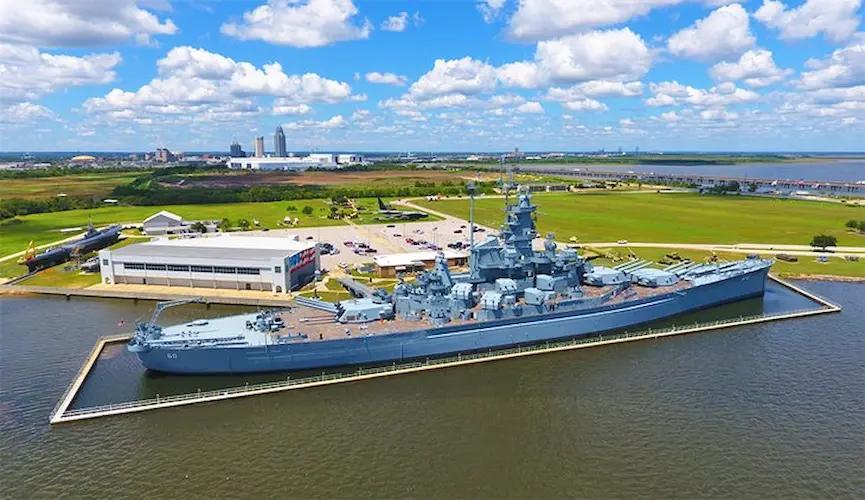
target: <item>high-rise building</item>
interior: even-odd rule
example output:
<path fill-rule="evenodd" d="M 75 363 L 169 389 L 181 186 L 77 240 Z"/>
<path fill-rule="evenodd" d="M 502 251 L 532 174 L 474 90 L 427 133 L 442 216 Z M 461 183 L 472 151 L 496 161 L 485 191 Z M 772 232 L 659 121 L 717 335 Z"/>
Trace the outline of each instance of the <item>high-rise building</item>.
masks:
<path fill-rule="evenodd" d="M 177 155 L 176 155 L 166 148 L 157 148 L 155 155 L 155 160 L 162 163 L 174 161 L 177 159 Z"/>
<path fill-rule="evenodd" d="M 256 157 L 264 157 L 264 140 L 263 136 L 256 136 L 255 141 L 254 148 Z"/>
<path fill-rule="evenodd" d="M 281 126 L 277 126 L 274 136 L 274 149 L 276 157 L 287 157 L 286 148 L 286 140 L 284 132 Z"/>
<path fill-rule="evenodd" d="M 230 157 L 244 157 L 245 153 L 242 148 L 240 144 L 235 140 L 230 147 Z"/>

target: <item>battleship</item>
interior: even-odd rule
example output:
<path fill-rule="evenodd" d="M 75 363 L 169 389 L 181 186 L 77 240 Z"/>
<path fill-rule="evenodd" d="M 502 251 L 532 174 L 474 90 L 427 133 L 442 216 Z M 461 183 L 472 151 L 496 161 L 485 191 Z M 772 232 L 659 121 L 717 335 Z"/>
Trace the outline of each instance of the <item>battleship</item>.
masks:
<path fill-rule="evenodd" d="M 118 241 L 122 227 L 118 225 L 112 225 L 107 228 L 96 230 L 91 222 L 83 236 L 76 240 L 47 250 L 38 254 L 32 240 L 23 256 L 19 259 L 18 263 L 27 266 L 29 272 L 33 272 L 60 264 L 74 258 L 106 247 Z"/>
<path fill-rule="evenodd" d="M 418 274 L 412 282 L 401 280 L 391 294 L 381 290 L 356 299 L 332 303 L 301 297 L 287 310 L 257 312 L 163 327 L 157 323 L 160 311 L 183 301 L 159 304 L 150 320 L 138 323 L 128 347 L 150 371 L 184 374 L 226 374 L 305 370 L 354 365 L 373 365 L 513 347 L 586 336 L 627 328 L 686 313 L 763 295 L 772 261 L 754 257 L 732 262 L 680 262 L 660 269 L 640 258 L 615 266 L 595 265 L 572 247 L 559 248 L 552 233 L 545 236 L 536 249 L 536 207 L 528 190 L 518 190 L 515 197 L 505 190 L 505 219 L 499 234 L 474 243 L 474 187 L 470 183 L 470 234 L 468 271 L 452 274 L 443 255 L 438 257 L 433 267 Z"/>

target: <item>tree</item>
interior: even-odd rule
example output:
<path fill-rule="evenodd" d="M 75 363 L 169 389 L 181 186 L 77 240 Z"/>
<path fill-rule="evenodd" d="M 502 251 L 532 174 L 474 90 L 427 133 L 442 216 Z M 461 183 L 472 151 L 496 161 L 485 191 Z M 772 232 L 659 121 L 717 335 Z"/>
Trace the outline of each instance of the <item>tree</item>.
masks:
<path fill-rule="evenodd" d="M 858 228 L 860 232 L 865 232 L 865 220 L 861 220 L 858 224 Z"/>
<path fill-rule="evenodd" d="M 190 229 L 195 232 L 201 233 L 205 233 L 207 232 L 207 228 L 201 221 L 197 221 L 190 225 Z"/>
<path fill-rule="evenodd" d="M 859 229 L 861 221 L 854 220 L 850 219 L 845 225 L 846 227 L 850 229 Z"/>
<path fill-rule="evenodd" d="M 305 215 L 312 215 L 313 211 L 314 211 L 312 207 L 307 205 L 303 207 L 302 212 Z"/>
<path fill-rule="evenodd" d="M 817 247 L 821 248 L 825 250 L 828 246 L 837 246 L 837 238 L 834 236 L 822 234 L 814 236 L 810 244 L 813 247 Z"/>
<path fill-rule="evenodd" d="M 241 218 L 238 222 L 238 226 L 244 231 L 248 230 L 250 226 L 250 222 L 246 219 L 245 218 Z"/>
<path fill-rule="evenodd" d="M 231 224 L 228 218 L 224 218 L 219 222 L 218 227 L 222 232 L 226 232 L 230 230 L 231 228 Z"/>

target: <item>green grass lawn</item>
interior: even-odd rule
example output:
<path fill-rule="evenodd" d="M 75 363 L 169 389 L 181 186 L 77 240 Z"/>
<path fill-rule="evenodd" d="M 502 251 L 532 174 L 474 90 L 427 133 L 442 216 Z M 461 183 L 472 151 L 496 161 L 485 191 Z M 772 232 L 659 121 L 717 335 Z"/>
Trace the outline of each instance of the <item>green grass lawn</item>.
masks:
<path fill-rule="evenodd" d="M 91 279 L 87 279 L 83 276 L 78 277 L 78 271 L 63 269 L 69 264 L 64 264 L 48 270 L 43 270 L 21 283 L 29 285 L 83 287 L 98 283 L 100 279 L 99 273 L 93 274 Z M 19 264 L 17 258 L 0 261 L 0 278 L 9 279 L 27 274 L 27 265 Z M 124 238 L 108 248 L 115 249 L 121 248 L 130 244 L 148 241 L 144 238 Z M 84 260 L 96 255 L 96 251 L 83 257 Z"/>
<path fill-rule="evenodd" d="M 69 288 L 85 288 L 100 283 L 101 277 L 100 273 L 83 273 L 68 264 L 64 264 L 43 270 L 36 274 L 20 282 L 21 285 L 36 286 L 45 286 Z"/>
<path fill-rule="evenodd" d="M 0 199 L 15 198 L 48 198 L 63 193 L 71 197 L 86 196 L 106 196 L 117 186 L 127 184 L 136 178 L 146 173 L 144 172 L 117 172 L 107 171 L 70 175 L 33 178 L 11 178 L 0 180 Z"/>
<path fill-rule="evenodd" d="M 63 239 L 76 233 L 61 233 L 60 229 L 74 227 L 85 227 L 92 218 L 93 224 L 99 226 L 115 223 L 140 223 L 147 217 L 161 210 L 168 210 L 190 220 L 203 219 L 221 219 L 226 216 L 235 225 L 240 218 L 245 218 L 252 223 L 254 219 L 259 219 L 262 228 L 277 228 L 284 217 L 290 215 L 299 219 L 298 227 L 343 225 L 342 221 L 327 219 L 329 205 L 323 200 L 298 200 L 291 201 L 252 203 L 185 205 L 161 206 L 119 206 L 94 209 L 86 209 L 29 215 L 17 217 L 22 223 L 0 225 L 0 257 L 24 250 L 31 239 L 38 245 Z M 312 215 L 305 215 L 301 212 L 305 206 L 311 206 L 314 211 Z M 285 211 L 288 205 L 296 206 L 296 211 Z"/>
<path fill-rule="evenodd" d="M 539 232 L 554 232 L 561 241 L 575 236 L 581 241 L 617 241 L 623 239 L 640 242 L 711 243 L 747 243 L 809 244 L 815 234 L 822 233 L 837 236 L 839 245 L 865 246 L 865 237 L 846 232 L 844 225 L 849 219 L 865 219 L 865 207 L 850 207 L 838 204 L 782 199 L 729 196 L 703 196 L 689 193 L 671 194 L 645 194 L 584 193 L 580 194 L 542 194 L 533 198 L 538 207 Z M 503 200 L 490 198 L 477 200 L 475 208 L 476 221 L 497 228 L 503 220 Z M 431 202 L 420 200 L 416 204 L 463 218 L 468 218 L 468 202 L 464 200 L 446 200 Z"/>

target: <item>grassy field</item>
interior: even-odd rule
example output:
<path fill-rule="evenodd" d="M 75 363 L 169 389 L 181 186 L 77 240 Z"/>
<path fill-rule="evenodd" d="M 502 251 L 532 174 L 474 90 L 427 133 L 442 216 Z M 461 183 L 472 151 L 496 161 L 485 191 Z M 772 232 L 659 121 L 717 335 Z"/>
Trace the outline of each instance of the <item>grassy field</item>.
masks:
<path fill-rule="evenodd" d="M 865 207 L 849 207 L 838 204 L 768 198 L 704 196 L 689 193 L 669 194 L 632 194 L 584 193 L 580 194 L 542 194 L 533 198 L 538 207 L 539 232 L 555 232 L 558 239 L 563 240 L 575 236 L 581 241 L 617 241 L 623 239 L 640 242 L 715 243 L 723 244 L 748 243 L 809 244 L 815 234 L 822 233 L 837 236 L 839 245 L 865 246 L 865 237 L 847 232 L 843 224 L 850 219 L 865 219 Z M 476 221 L 497 228 L 502 222 L 503 199 L 490 198 L 477 200 L 475 208 Z M 464 200 L 446 200 L 430 202 L 422 200 L 416 204 L 463 218 L 468 218 L 468 202 Z"/>
<path fill-rule="evenodd" d="M 19 223 L 5 223 L 0 226 L 0 257 L 24 250 L 32 239 L 37 245 L 50 243 L 72 236 L 75 232 L 63 233 L 59 231 L 64 228 L 85 227 L 91 219 L 96 227 L 113 223 L 140 223 L 147 217 L 161 210 L 167 210 L 190 220 L 206 219 L 211 220 L 229 219 L 234 226 L 243 217 L 251 223 L 257 219 L 260 223 L 259 228 L 280 228 L 283 217 L 299 218 L 297 227 L 336 226 L 346 222 L 326 218 L 330 212 L 330 203 L 324 200 L 295 200 L 289 201 L 247 203 L 155 206 L 119 206 L 18 216 Z M 383 223 L 377 212 L 377 204 L 375 199 L 356 200 L 357 206 L 365 208 L 353 222 L 359 224 Z M 307 205 L 314 210 L 310 216 L 302 213 Z M 437 217 L 431 216 L 427 220 L 437 220 Z M 295 208 L 289 212 L 288 207 Z"/>
<path fill-rule="evenodd" d="M 120 206 L 27 215 L 17 217 L 22 223 L 0 225 L 0 256 L 24 250 L 31 239 L 38 245 L 60 240 L 76 233 L 60 233 L 62 228 L 85 227 L 90 219 L 97 226 L 115 223 L 140 223 L 147 217 L 161 210 L 168 210 L 190 220 L 229 218 L 234 225 L 241 218 L 245 218 L 251 222 L 255 219 L 259 220 L 262 228 L 276 228 L 286 214 L 299 219 L 298 227 L 342 225 L 342 221 L 327 219 L 330 207 L 324 200 L 300 200 L 302 201 L 282 202 L 157 206 Z M 305 206 L 311 206 L 314 211 L 312 215 L 305 215 L 301 212 Z M 296 211 L 286 211 L 288 205 L 296 206 Z"/>
<path fill-rule="evenodd" d="M 0 199 L 17 198 L 47 198 L 56 196 L 62 192 L 71 197 L 86 196 L 96 196 L 103 197 L 108 195 L 114 187 L 129 183 L 135 178 L 141 176 L 145 172 L 115 172 L 107 171 L 82 174 L 34 178 L 12 178 L 0 180 Z"/>

